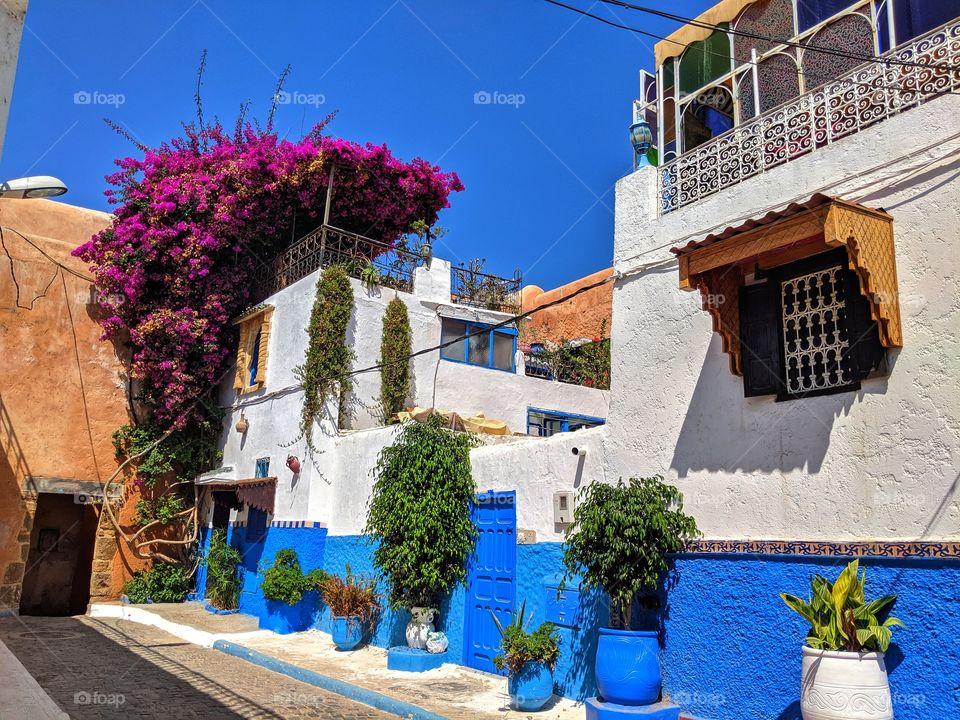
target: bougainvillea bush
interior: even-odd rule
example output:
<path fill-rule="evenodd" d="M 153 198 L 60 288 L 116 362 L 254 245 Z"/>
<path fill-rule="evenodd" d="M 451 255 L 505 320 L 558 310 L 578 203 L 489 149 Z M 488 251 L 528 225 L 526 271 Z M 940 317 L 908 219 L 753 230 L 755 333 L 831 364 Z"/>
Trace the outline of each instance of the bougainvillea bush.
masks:
<path fill-rule="evenodd" d="M 231 319 L 251 303 L 254 273 L 291 242 L 321 223 L 331 163 L 336 167 L 330 224 L 392 244 L 399 240 L 418 219 L 432 225 L 452 192 L 464 189 L 456 173 L 445 173 L 424 160 L 400 161 L 384 146 L 364 145 L 324 135 L 322 123 L 299 141 L 280 139 L 274 131 L 246 124 L 231 133 L 218 124 L 186 127 L 182 136 L 154 148 L 143 148 L 143 157 L 118 160 L 119 171 L 109 177 L 108 198 L 117 205 L 113 224 L 73 252 L 89 263 L 102 297 L 111 298 L 103 323 L 106 339 L 130 343 L 130 373 L 158 425 L 183 428 L 198 418 L 196 400 L 221 379 L 231 360 L 235 339 Z"/>

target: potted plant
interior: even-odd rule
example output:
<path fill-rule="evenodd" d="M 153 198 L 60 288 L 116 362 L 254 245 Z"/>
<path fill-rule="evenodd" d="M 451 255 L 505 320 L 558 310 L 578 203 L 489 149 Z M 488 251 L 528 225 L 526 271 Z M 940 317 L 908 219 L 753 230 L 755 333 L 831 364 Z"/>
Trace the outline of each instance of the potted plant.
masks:
<path fill-rule="evenodd" d="M 803 648 L 801 687 L 801 710 L 804 720 L 889 720 L 894 717 L 884 655 L 889 646 L 893 627 L 904 625 L 899 619 L 888 615 L 896 600 L 896 595 L 887 595 L 869 602 L 865 598 L 865 570 L 859 573 L 858 559 L 848 564 L 833 584 L 817 573 L 812 579 L 810 601 L 784 593 L 779 594 L 789 608 L 803 617 L 811 626 Z"/>
<path fill-rule="evenodd" d="M 357 576 L 352 573 L 348 563 L 345 576 L 333 575 L 325 576 L 320 587 L 321 597 L 331 611 L 331 636 L 338 650 L 346 651 L 354 649 L 362 640 L 365 630 L 372 625 L 380 608 L 375 580 L 364 576 Z"/>
<path fill-rule="evenodd" d="M 525 600 L 518 613 L 514 613 L 510 625 L 504 627 L 498 618 L 490 611 L 501 637 L 501 648 L 504 652 L 493 657 L 494 666 L 500 671 L 506 669 L 508 674 L 508 693 L 515 708 L 521 711 L 535 711 L 541 709 L 553 696 L 553 670 L 560 653 L 558 631 L 552 622 L 544 622 L 531 633 L 527 631 L 532 615 L 525 619 Z"/>
<path fill-rule="evenodd" d="M 654 608 L 659 602 L 656 593 L 668 570 L 667 554 L 682 551 L 684 539 L 698 534 L 695 520 L 682 511 L 682 495 L 676 487 L 664 483 L 661 475 L 647 478 L 620 479 L 616 484 L 592 483 L 581 491 L 571 526 L 567 530 L 564 546 L 565 582 L 579 577 L 582 588 L 603 590 L 610 599 L 612 626 L 600 629 L 595 668 L 599 694 L 602 701 L 624 705 L 644 705 L 658 702 L 661 688 L 658 636 L 655 628 L 635 629 L 633 607 L 638 600 Z"/>
<path fill-rule="evenodd" d="M 469 452 L 476 442 L 472 435 L 445 429 L 439 416 L 433 415 L 424 422 L 408 422 L 401 426 L 394 443 L 381 451 L 374 471 L 375 481 L 369 502 L 365 534 L 376 545 L 372 559 L 389 585 L 387 599 L 391 608 L 409 610 L 412 618 L 405 629 L 408 647 L 424 651 L 437 616 L 440 597 L 465 580 L 467 562 L 474 550 L 477 532 L 470 515 L 470 507 L 476 491 L 471 472 Z"/>
<path fill-rule="evenodd" d="M 233 610 L 237 608 L 241 585 L 238 569 L 242 558 L 239 550 L 229 544 L 226 539 L 226 531 L 222 529 L 215 529 L 212 534 L 209 552 L 206 559 L 207 569 L 206 598 L 211 606 L 218 610 Z"/>
<path fill-rule="evenodd" d="M 316 603 L 315 588 L 321 571 L 314 571 L 308 575 L 302 572 L 297 553 L 291 548 L 277 550 L 273 563 L 264 570 L 261 586 L 266 602 L 259 616 L 259 627 L 282 634 L 286 634 L 307 629 L 312 622 Z"/>

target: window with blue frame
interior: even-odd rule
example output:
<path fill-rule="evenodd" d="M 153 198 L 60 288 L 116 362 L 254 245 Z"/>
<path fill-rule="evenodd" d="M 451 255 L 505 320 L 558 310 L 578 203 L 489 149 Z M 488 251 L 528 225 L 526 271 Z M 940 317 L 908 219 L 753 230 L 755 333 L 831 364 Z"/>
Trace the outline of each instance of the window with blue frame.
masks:
<path fill-rule="evenodd" d="M 595 427 L 605 424 L 605 419 L 590 416 L 536 408 L 528 408 L 527 427 L 527 435 L 548 437 L 560 432 L 569 432 L 585 428 Z"/>
<path fill-rule="evenodd" d="M 270 457 L 263 457 L 256 460 L 255 471 L 254 478 L 265 478 L 269 476 Z"/>
<path fill-rule="evenodd" d="M 441 318 L 441 344 L 453 343 L 441 349 L 441 358 L 447 360 L 511 372 L 516 372 L 515 360 L 517 337 L 517 331 L 512 328 L 504 328 L 490 329 L 489 325 L 451 318 Z"/>
<path fill-rule="evenodd" d="M 257 379 L 262 333 L 262 329 L 258 329 L 256 335 L 251 353 L 251 357 L 248 382 L 248 386 L 253 386 L 257 385 Z"/>

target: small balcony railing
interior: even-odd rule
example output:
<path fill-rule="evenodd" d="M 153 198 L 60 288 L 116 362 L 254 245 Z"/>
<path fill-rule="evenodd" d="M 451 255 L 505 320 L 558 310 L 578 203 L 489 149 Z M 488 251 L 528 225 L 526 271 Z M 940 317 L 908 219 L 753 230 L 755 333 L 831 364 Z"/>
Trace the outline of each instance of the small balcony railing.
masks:
<path fill-rule="evenodd" d="M 936 97 L 960 89 L 960 72 L 954 69 L 960 61 L 960 21 L 954 21 L 886 53 L 883 57 L 914 64 L 904 65 L 873 61 L 860 66 L 840 77 L 741 124 L 660 167 L 658 188 L 661 214 L 670 212 L 797 158 Z"/>
<path fill-rule="evenodd" d="M 260 270 L 257 285 L 261 299 L 271 295 L 319 269 L 335 265 L 343 266 L 348 274 L 365 282 L 412 292 L 414 271 L 422 262 L 422 256 L 367 237 L 325 225 L 313 231 L 296 242 Z"/>
<path fill-rule="evenodd" d="M 453 302 L 473 307 L 513 314 L 519 314 L 521 307 L 522 274 L 518 271 L 513 278 L 506 278 L 485 273 L 469 267 L 456 266 L 451 268 L 451 298 Z"/>

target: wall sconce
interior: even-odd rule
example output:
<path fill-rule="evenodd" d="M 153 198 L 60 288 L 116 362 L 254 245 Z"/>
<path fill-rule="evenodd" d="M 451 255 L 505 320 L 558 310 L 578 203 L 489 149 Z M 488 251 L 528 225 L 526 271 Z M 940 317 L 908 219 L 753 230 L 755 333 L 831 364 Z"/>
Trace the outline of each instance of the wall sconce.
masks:
<path fill-rule="evenodd" d="M 299 473 L 301 469 L 301 464 L 298 458 L 292 455 L 288 455 L 286 462 L 287 467 L 295 474 Z"/>
<path fill-rule="evenodd" d="M 249 424 L 244 415 L 241 411 L 241 415 L 237 422 L 235 426 L 236 431 L 241 434 L 245 434 L 248 430 Z"/>
<path fill-rule="evenodd" d="M 635 154 L 635 166 L 638 168 L 650 165 L 647 155 L 652 145 L 653 140 L 651 128 L 647 122 L 643 119 L 636 119 L 629 129 L 630 138 Z"/>

